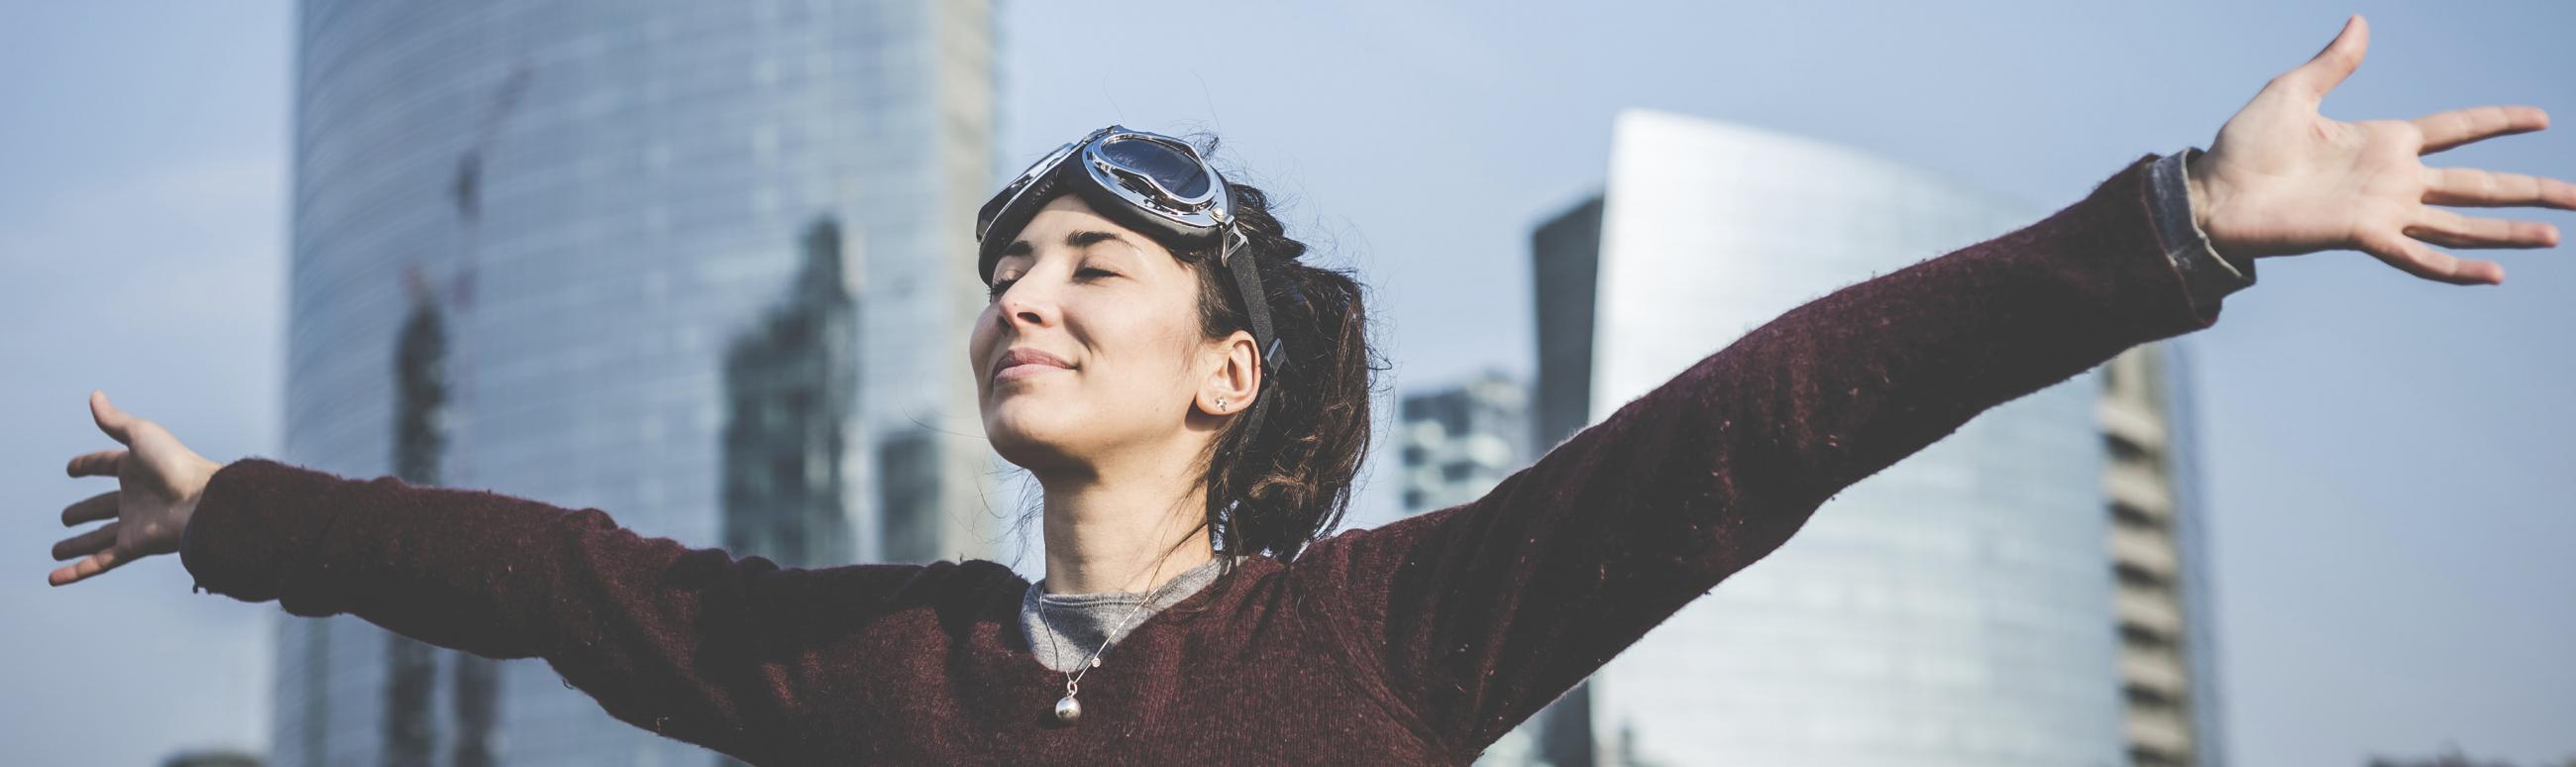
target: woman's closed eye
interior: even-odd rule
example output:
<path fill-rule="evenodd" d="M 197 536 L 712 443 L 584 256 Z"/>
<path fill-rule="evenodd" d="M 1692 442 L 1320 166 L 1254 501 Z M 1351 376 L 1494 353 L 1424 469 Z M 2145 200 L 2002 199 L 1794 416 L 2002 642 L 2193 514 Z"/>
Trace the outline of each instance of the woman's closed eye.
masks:
<path fill-rule="evenodd" d="M 1075 277 L 1080 280 L 1094 280 L 1122 276 L 1119 272 L 1093 267 L 1087 267 L 1077 270 Z M 988 302 L 995 300 L 1017 282 L 1017 277 L 1006 279 L 996 279 L 988 287 L 987 296 Z"/>

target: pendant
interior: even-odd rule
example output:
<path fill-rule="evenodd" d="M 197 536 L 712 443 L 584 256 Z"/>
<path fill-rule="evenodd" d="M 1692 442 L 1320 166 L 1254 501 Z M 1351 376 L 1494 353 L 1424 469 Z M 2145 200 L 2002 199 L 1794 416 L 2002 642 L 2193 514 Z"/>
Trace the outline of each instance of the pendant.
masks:
<path fill-rule="evenodd" d="M 1059 700 L 1055 705 L 1054 712 L 1059 721 L 1070 724 L 1075 722 L 1082 716 L 1082 706 L 1073 695 L 1069 694 Z"/>

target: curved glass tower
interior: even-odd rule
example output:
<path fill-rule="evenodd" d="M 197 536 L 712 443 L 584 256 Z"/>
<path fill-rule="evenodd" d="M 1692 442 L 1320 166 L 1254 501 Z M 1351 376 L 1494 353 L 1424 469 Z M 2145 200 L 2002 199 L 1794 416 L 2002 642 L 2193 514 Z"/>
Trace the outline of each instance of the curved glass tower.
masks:
<path fill-rule="evenodd" d="M 2101 418 L 2157 419 L 2152 407 L 2105 411 L 2105 381 L 2098 370 L 1986 412 L 1949 437 L 1830 500 L 1790 543 L 1679 612 L 1528 726 L 1537 731 L 1536 758 L 1559 764 L 2094 765 L 2191 763 L 2190 712 L 2176 711 L 2142 728 L 2129 709 L 2140 705 L 2127 618 L 2145 608 L 2111 553 L 2115 545 L 2141 550 L 2147 542 L 2116 525 L 2105 483 L 2155 477 L 2118 473 Z M 2009 231 L 2039 219 L 2041 213 L 1854 150 L 1744 126 L 1636 110 L 1618 117 L 1606 192 L 1540 228 L 1534 240 L 1539 280 L 1539 444 L 1553 444 L 1783 312 L 1833 290 Z M 2186 561 L 2168 555 L 2161 562 L 2168 594 L 2199 589 Z M 2188 677 L 2198 671 L 2181 662 L 2146 670 Z M 2175 642 L 2187 611 L 2173 607 Z"/>
<path fill-rule="evenodd" d="M 285 459 L 336 473 L 496 490 L 570 507 L 598 507 L 636 531 L 801 566 L 985 556 L 991 470 L 961 349 L 983 297 L 972 270 L 968 219 L 993 180 L 993 18 L 984 0 L 387 3 L 307 0 L 300 13 Z M 613 720 L 536 659 L 493 663 L 397 638 L 355 617 L 282 619 L 273 754 L 276 765 L 697 765 L 719 761 L 707 752 Z"/>

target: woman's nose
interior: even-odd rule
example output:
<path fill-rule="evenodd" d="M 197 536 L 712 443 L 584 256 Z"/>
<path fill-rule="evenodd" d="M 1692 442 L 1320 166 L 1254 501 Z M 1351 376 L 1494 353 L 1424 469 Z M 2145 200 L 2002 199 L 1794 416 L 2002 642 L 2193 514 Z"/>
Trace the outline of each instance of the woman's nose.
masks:
<path fill-rule="evenodd" d="M 1053 303 L 1036 285 L 1015 284 L 1006 291 L 1002 299 L 1002 310 L 1007 322 L 1018 325 L 1043 327 L 1051 323 L 1054 313 Z"/>

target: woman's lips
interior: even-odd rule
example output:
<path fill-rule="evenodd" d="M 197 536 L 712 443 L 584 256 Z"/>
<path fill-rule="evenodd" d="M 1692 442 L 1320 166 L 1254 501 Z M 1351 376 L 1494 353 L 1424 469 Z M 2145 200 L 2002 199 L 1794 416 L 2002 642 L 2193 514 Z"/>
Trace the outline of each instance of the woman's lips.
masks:
<path fill-rule="evenodd" d="M 1051 354 L 1033 349 L 1014 349 L 1002 356 L 993 375 L 995 383 L 1004 383 L 1050 372 L 1067 370 L 1071 367 L 1062 359 Z"/>
<path fill-rule="evenodd" d="M 1016 363 L 995 373 L 995 382 L 1005 383 L 1052 372 L 1065 371 L 1069 368 L 1037 362 Z"/>

